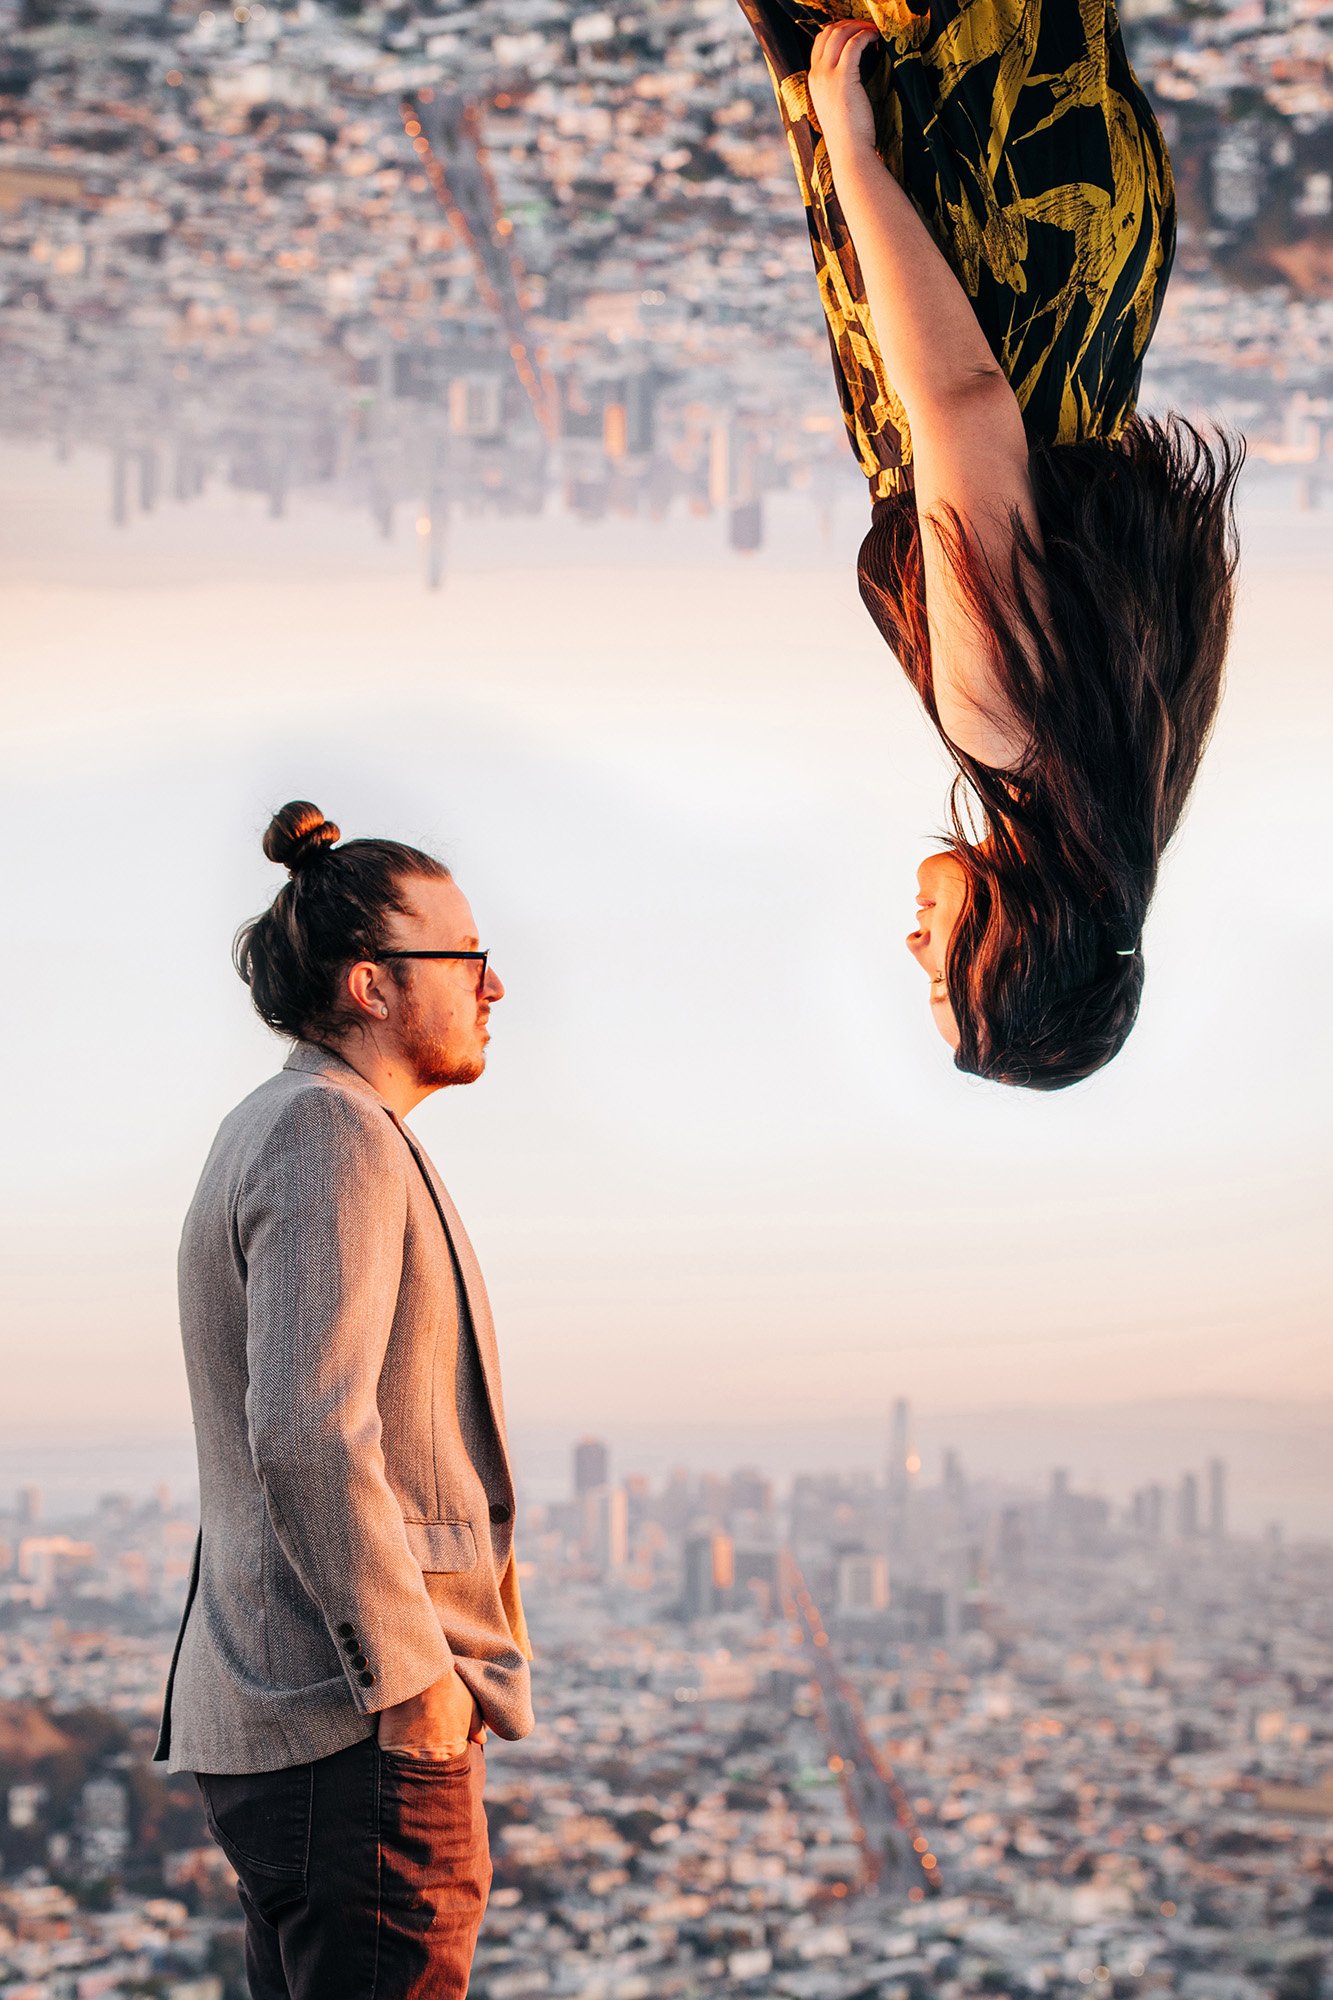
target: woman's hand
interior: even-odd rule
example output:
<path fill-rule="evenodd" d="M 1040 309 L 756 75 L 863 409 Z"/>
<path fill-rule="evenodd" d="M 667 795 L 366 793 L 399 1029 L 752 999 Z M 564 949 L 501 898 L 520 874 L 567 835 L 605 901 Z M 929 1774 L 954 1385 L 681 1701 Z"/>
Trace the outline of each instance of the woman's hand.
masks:
<path fill-rule="evenodd" d="M 826 24 L 814 42 L 809 73 L 809 90 L 815 116 L 831 154 L 876 146 L 873 110 L 860 77 L 860 60 L 869 41 L 879 39 L 873 24 L 859 20 L 842 20 Z"/>

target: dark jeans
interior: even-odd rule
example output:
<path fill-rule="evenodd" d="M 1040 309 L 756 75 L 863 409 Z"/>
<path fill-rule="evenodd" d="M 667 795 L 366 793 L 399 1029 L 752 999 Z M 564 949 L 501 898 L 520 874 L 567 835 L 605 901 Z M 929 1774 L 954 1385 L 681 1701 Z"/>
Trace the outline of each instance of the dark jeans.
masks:
<path fill-rule="evenodd" d="M 474 1743 L 463 1757 L 441 1762 L 411 1761 L 382 1750 L 373 1736 L 329 1757 L 275 1772 L 241 1775 L 197 1774 L 210 1828 L 237 1872 L 246 1925 L 246 1967 L 252 2000 L 464 2000 L 477 1935 L 492 1878 L 483 1802 L 484 1751 Z"/>

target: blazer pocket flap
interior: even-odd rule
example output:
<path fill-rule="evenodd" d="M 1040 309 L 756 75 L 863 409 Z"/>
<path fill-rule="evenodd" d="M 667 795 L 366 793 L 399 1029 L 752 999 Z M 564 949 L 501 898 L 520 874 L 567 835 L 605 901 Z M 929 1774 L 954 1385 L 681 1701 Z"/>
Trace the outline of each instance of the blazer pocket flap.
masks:
<path fill-rule="evenodd" d="M 405 1526 L 409 1546 L 426 1573 L 461 1572 L 474 1568 L 477 1560 L 477 1549 L 471 1524 L 464 1522 L 422 1522 L 406 1521 Z"/>

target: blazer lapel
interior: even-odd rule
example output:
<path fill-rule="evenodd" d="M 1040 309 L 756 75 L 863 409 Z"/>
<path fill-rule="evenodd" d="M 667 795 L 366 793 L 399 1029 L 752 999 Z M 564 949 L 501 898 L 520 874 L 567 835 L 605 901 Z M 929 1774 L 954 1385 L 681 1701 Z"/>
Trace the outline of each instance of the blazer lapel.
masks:
<path fill-rule="evenodd" d="M 507 1462 L 508 1453 L 497 1342 L 487 1292 L 478 1260 L 456 1209 L 428 1156 L 403 1122 L 364 1078 L 335 1052 L 317 1044 L 296 1042 L 283 1067 L 326 1075 L 339 1086 L 374 1096 L 400 1132 L 413 1156 L 431 1194 L 464 1289 L 493 1419 Z"/>
<path fill-rule="evenodd" d="M 495 1426 L 507 1461 L 508 1451 L 497 1341 L 487 1292 L 480 1265 L 455 1206 L 428 1156 L 400 1119 L 395 1119 L 432 1196 L 463 1285 Z"/>

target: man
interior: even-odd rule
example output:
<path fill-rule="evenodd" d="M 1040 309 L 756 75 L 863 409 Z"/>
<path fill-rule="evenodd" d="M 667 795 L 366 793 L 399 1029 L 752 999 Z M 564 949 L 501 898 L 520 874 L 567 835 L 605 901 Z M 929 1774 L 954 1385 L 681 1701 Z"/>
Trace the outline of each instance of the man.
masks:
<path fill-rule="evenodd" d="M 512 1551 L 514 1501 L 492 1320 L 477 1260 L 442 1183 L 403 1119 L 432 1092 L 482 1075 L 491 1010 L 504 991 L 479 944 L 469 903 L 442 864 L 397 842 L 340 839 L 316 807 L 297 801 L 275 816 L 263 844 L 292 878 L 237 941 L 237 963 L 262 1017 L 295 1043 L 284 1068 L 224 1119 L 187 1218 L 180 1254 L 181 1321 L 199 1456 L 201 1526 L 185 1614 L 169 1678 L 157 1757 L 197 1774 L 210 1826 L 238 1873 L 253 2000 L 462 2000 L 491 1876 L 482 1799 L 484 1730 L 517 1739 L 532 1727 L 527 1640 Z"/>

